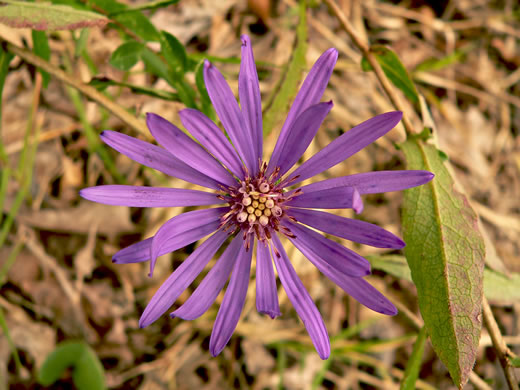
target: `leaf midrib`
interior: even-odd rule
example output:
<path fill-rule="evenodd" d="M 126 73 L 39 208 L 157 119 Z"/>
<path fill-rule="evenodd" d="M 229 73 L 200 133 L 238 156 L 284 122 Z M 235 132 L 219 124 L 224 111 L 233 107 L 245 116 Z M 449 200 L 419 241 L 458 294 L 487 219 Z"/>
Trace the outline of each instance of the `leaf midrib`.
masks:
<path fill-rule="evenodd" d="M 427 184 L 431 187 L 432 193 L 432 197 L 434 201 L 434 208 L 436 217 L 439 222 L 438 229 L 441 238 L 440 243 L 441 251 L 445 269 L 447 270 L 446 264 L 448 263 L 446 254 L 445 245 L 444 229 L 442 227 L 442 221 L 439 206 L 439 198 L 434 179 Z M 459 339 L 457 336 L 454 319 L 451 310 L 451 299 L 452 297 L 448 272 L 446 271 L 447 276 L 446 281 L 448 286 L 447 290 L 449 311 L 450 315 L 450 324 L 457 344 L 456 353 L 456 359 L 459 370 L 459 376 L 458 380 L 460 383 L 460 377 L 462 373 L 462 368 L 460 365 L 460 357 L 459 350 L 460 346 Z M 415 141 L 421 153 L 425 166 L 428 171 L 432 172 L 432 169 L 422 144 L 419 142 Z"/>

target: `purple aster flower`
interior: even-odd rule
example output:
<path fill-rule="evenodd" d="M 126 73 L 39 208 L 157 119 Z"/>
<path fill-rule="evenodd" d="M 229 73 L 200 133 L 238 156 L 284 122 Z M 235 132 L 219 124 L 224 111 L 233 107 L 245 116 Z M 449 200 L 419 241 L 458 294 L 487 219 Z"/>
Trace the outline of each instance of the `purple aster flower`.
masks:
<path fill-rule="evenodd" d="M 210 340 L 210 349 L 213 356 L 219 354 L 228 342 L 238 322 L 246 297 L 253 252 L 256 252 L 256 310 L 273 318 L 280 315 L 273 261 L 282 285 L 304 324 L 320 357 L 325 360 L 330 354 L 329 337 L 321 315 L 296 273 L 279 237 L 284 236 L 326 276 L 362 304 L 379 313 L 394 315 L 398 312 L 394 305 L 362 278 L 371 272 L 368 261 L 351 250 L 309 228 L 359 243 L 381 248 L 399 249 L 405 245 L 401 239 L 373 224 L 316 210 L 350 208 L 359 214 L 363 208 L 361 195 L 401 190 L 424 184 L 434 177 L 428 171 L 383 171 L 358 174 L 325 180 L 294 189 L 295 185 L 340 163 L 394 128 L 401 118 L 401 112 L 389 112 L 365 121 L 339 137 L 294 170 L 289 172 L 306 150 L 332 106 L 332 102 L 320 102 L 337 59 L 338 51 L 329 48 L 314 64 L 293 103 L 268 163 L 263 161 L 261 100 L 258 78 L 249 37 L 242 35 L 242 58 L 239 77 L 240 107 L 221 73 L 206 60 L 203 77 L 210 97 L 228 137 L 205 115 L 193 108 L 180 111 L 181 122 L 199 143 L 193 140 L 168 121 L 155 114 L 147 114 L 147 125 L 161 147 L 112 131 L 104 131 L 100 136 L 106 144 L 135 161 L 169 175 L 210 189 L 210 191 L 118 185 L 107 185 L 83 189 L 80 193 L 83 198 L 106 204 L 139 207 L 168 207 L 214 205 L 219 207 L 191 211 L 171 218 L 152 237 L 120 250 L 112 258 L 117 264 L 150 261 L 150 276 L 158 257 L 181 248 L 211 234 L 170 276 L 158 290 L 140 318 L 140 326 L 145 327 L 161 317 L 202 271 L 216 253 L 230 238 L 230 242 L 218 260 L 185 303 L 170 315 L 189 320 L 200 317 L 211 306 L 229 278 L 229 283 L 215 321 Z"/>

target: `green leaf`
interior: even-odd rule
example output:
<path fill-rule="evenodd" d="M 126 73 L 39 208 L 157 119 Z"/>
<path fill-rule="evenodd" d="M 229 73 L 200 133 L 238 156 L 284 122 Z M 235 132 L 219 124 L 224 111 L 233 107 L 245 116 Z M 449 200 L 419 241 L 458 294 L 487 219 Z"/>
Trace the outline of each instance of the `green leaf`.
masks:
<path fill-rule="evenodd" d="M 51 52 L 50 49 L 46 33 L 43 31 L 32 30 L 33 50 L 35 54 L 47 61 L 50 59 Z M 48 84 L 50 80 L 50 76 L 45 70 L 39 69 L 40 74 L 41 72 L 43 83 L 43 88 L 47 88 Z"/>
<path fill-rule="evenodd" d="M 188 107 L 194 108 L 196 107 L 194 99 L 195 93 L 193 89 L 184 79 L 184 77 L 179 77 L 174 74 L 161 58 L 154 52 L 146 47 L 145 46 L 141 53 L 141 58 L 150 72 L 165 80 L 176 90 L 181 101 Z"/>
<path fill-rule="evenodd" d="M 477 226 L 477 217 L 465 197 L 454 188 L 454 182 L 436 148 L 412 137 L 401 145 L 406 157 L 408 169 L 429 170 L 437 176 L 429 183 L 405 191 L 403 202 L 403 231 L 406 244 L 405 253 L 411 271 L 413 280 L 417 288 L 420 310 L 434 349 L 441 360 L 447 367 L 456 385 L 462 387 L 467 381 L 474 364 L 478 347 L 481 329 L 481 306 L 483 291 L 484 243 Z"/>
<path fill-rule="evenodd" d="M 505 275 L 487 268 L 485 268 L 483 281 L 484 289 L 484 294 L 489 301 L 496 305 L 505 305 L 509 306 L 520 300 L 520 273 L 511 273 Z M 397 278 L 405 280 L 412 281 L 411 272 L 404 256 L 396 255 L 391 255 L 377 256 L 373 255 L 366 257 L 371 264 L 372 268 L 383 271 Z"/>
<path fill-rule="evenodd" d="M 381 66 L 385 74 L 394 85 L 403 92 L 410 101 L 417 104 L 419 101 L 418 93 L 414 84 L 410 78 L 406 69 L 399 59 L 396 53 L 386 46 L 375 45 L 370 48 Z M 361 64 L 362 69 L 365 71 L 373 70 L 366 58 L 363 58 Z"/>
<path fill-rule="evenodd" d="M 410 269 L 406 262 L 406 260 L 403 256 L 399 255 L 386 255 L 382 256 L 373 255 L 365 257 L 369 260 L 372 268 L 376 269 L 381 270 L 400 279 L 412 281 Z"/>
<path fill-rule="evenodd" d="M 166 100 L 173 101 L 179 101 L 179 97 L 178 94 L 171 92 L 137 85 L 123 82 L 119 82 L 105 77 L 100 77 L 94 78 L 88 84 L 93 86 L 99 90 L 103 90 L 109 86 L 117 86 L 129 88 L 132 92 L 146 95 Z"/>
<path fill-rule="evenodd" d="M 462 61 L 467 53 L 474 48 L 473 45 L 467 45 L 465 48 L 458 49 L 443 57 L 439 58 L 429 58 L 422 62 L 418 64 L 415 68 L 413 72 L 428 71 L 437 71 L 458 63 Z"/>
<path fill-rule="evenodd" d="M 143 44 L 136 41 L 127 41 L 121 45 L 113 52 L 109 61 L 110 64 L 118 69 L 127 71 L 133 67 L 139 60 L 141 56 L 141 53 L 145 48 Z"/>
<path fill-rule="evenodd" d="M 81 356 L 76 362 L 73 374 L 73 382 L 79 390 L 100 390 L 105 389 L 104 372 L 103 367 L 97 356 L 86 344 Z"/>
<path fill-rule="evenodd" d="M 98 390 L 105 389 L 103 368 L 98 358 L 88 345 L 83 342 L 69 342 L 64 342 L 57 346 L 55 350 L 51 352 L 40 369 L 38 376 L 39 383 L 44 386 L 49 386 L 61 378 L 66 369 L 73 367 L 73 379 L 74 383 L 79 390 Z"/>
<path fill-rule="evenodd" d="M 210 118 L 214 120 L 216 116 L 212 105 L 205 85 L 203 73 L 204 65 L 204 59 L 200 60 L 195 69 L 195 76 L 196 86 L 198 90 L 200 95 L 200 99 L 201 111 L 205 114 Z"/>
<path fill-rule="evenodd" d="M 511 364 L 514 367 L 518 367 L 516 368 L 520 367 L 520 357 L 515 357 L 513 358 L 509 358 L 509 360 Z"/>
<path fill-rule="evenodd" d="M 141 53 L 141 57 L 148 71 L 157 76 L 164 79 L 166 81 L 173 87 L 175 83 L 171 75 L 167 66 L 161 58 L 154 52 L 146 47 L 144 47 Z"/>
<path fill-rule="evenodd" d="M 52 352 L 51 352 L 45 361 L 40 370 L 38 378 L 39 383 L 44 386 L 48 386 L 57 381 L 68 367 L 74 366 L 82 354 L 85 347 L 83 343 L 77 342 L 63 342 Z"/>
<path fill-rule="evenodd" d="M 160 39 L 161 47 L 161 51 L 167 62 L 172 71 L 177 74 L 182 74 L 186 71 L 187 63 L 187 56 L 185 48 L 182 44 L 176 37 L 165 31 L 162 31 Z"/>
<path fill-rule="evenodd" d="M 10 61 L 14 58 L 14 55 L 7 51 L 0 45 L 0 129 L 1 131 L 2 115 L 2 101 L 3 103 L 2 95 L 6 77 L 8 73 Z M 7 154 L 4 147 L 2 138 L 0 136 L 0 165 L 8 165 L 8 159 Z M 8 173 L 4 172 L 2 179 L 4 179 L 4 175 Z M 2 170 L 7 170 L 6 168 L 2 167 Z M 0 210 L 4 210 L 2 207 Z"/>
<path fill-rule="evenodd" d="M 122 13 L 135 11 L 152 10 L 163 8 L 177 3 L 181 0 L 155 0 L 157 1 L 152 1 L 146 2 L 142 4 L 133 6 L 125 10 L 118 11 L 112 14 L 113 15 L 117 15 Z"/>
<path fill-rule="evenodd" d="M 484 292 L 487 299 L 494 304 L 511 305 L 520 301 L 520 273 L 511 273 L 507 276 L 486 268 L 484 272 Z"/>
<path fill-rule="evenodd" d="M 109 17 L 123 25 L 129 30 L 131 31 L 141 38 L 146 41 L 159 41 L 160 37 L 159 33 L 155 27 L 148 18 L 138 11 L 134 11 L 130 12 L 127 12 L 113 16 L 109 13 Z"/>
<path fill-rule="evenodd" d="M 106 13 L 108 17 L 123 26 L 129 31 L 146 41 L 159 41 L 159 34 L 157 30 L 147 17 L 140 12 L 114 0 L 89 0 L 89 5 L 102 9 Z"/>
<path fill-rule="evenodd" d="M 306 1 L 300 1 L 299 10 L 299 23 L 297 27 L 295 45 L 292 54 L 292 58 L 285 68 L 279 81 L 267 103 L 263 118 L 263 132 L 266 137 L 273 129 L 286 115 L 290 107 L 292 101 L 296 95 L 304 72 L 306 68 L 307 36 L 306 9 Z"/>
<path fill-rule="evenodd" d="M 401 383 L 400 390 L 416 390 L 416 382 L 419 376 L 425 346 L 427 338 L 426 328 L 423 326 L 419 332 L 415 343 L 409 360 L 408 360 L 404 375 L 403 381 Z"/>
<path fill-rule="evenodd" d="M 64 5 L 55 5 L 43 2 L 37 3 L 9 0 L 1 0 L 0 13 L 0 22 L 15 28 L 30 28 L 36 30 L 70 30 L 87 27 L 102 27 L 107 24 L 108 19 L 101 15 L 93 12 L 80 10 Z"/>

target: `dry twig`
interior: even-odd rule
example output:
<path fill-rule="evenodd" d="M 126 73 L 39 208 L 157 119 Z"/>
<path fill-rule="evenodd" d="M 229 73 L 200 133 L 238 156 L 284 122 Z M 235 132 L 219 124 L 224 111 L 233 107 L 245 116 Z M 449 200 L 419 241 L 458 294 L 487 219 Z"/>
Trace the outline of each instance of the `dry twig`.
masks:
<path fill-rule="evenodd" d="M 503 369 L 508 385 L 511 390 L 519 390 L 518 382 L 515 375 L 513 366 L 510 363 L 508 357 L 512 355 L 503 338 L 502 337 L 500 330 L 491 310 L 491 308 L 487 300 L 484 295 L 483 300 L 483 311 L 484 323 L 490 335 L 495 351 L 496 351 Z"/>
<path fill-rule="evenodd" d="M 44 70 L 61 81 L 75 88 L 88 97 L 102 106 L 115 115 L 128 125 L 138 132 L 150 139 L 151 136 L 144 122 L 138 119 L 116 103 L 111 100 L 98 91 L 92 86 L 84 84 L 62 70 L 27 50 L 4 40 L 0 37 L 7 50 L 18 56 L 28 63 L 29 63 Z"/>
<path fill-rule="evenodd" d="M 333 0 L 324 0 L 338 20 L 343 28 L 351 38 L 353 42 L 359 49 L 372 67 L 375 74 L 389 98 L 396 109 L 403 112 L 403 116 L 402 121 L 407 134 L 414 134 L 415 132 L 413 126 L 405 112 L 404 106 L 401 101 L 395 90 L 386 76 L 383 70 L 372 51 L 368 43 L 367 43 L 358 35 L 345 15 Z"/>

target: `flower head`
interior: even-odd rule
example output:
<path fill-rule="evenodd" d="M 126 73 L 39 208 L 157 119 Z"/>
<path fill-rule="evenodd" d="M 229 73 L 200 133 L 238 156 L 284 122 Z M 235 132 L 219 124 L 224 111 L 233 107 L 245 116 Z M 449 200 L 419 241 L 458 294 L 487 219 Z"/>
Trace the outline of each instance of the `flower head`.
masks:
<path fill-rule="evenodd" d="M 220 353 L 229 340 L 237 324 L 245 301 L 253 251 L 256 255 L 256 303 L 258 311 L 273 318 L 280 315 L 273 261 L 284 289 L 306 327 L 320 357 L 324 359 L 330 355 L 330 342 L 322 317 L 296 273 L 279 237 L 285 237 L 326 276 L 362 304 L 379 313 L 394 315 L 397 311 L 393 304 L 362 278 L 371 272 L 368 261 L 349 249 L 307 227 L 356 242 L 382 248 L 402 248 L 405 244 L 401 239 L 377 226 L 360 220 L 346 218 L 315 209 L 351 208 L 358 214 L 364 209 L 361 195 L 400 190 L 424 184 L 434 177 L 427 171 L 380 171 L 333 178 L 296 188 L 297 184 L 340 163 L 391 130 L 401 119 L 401 112 L 389 112 L 365 121 L 339 137 L 294 170 L 289 172 L 306 150 L 332 106 L 332 102 L 320 102 L 337 59 L 338 51 L 329 48 L 314 64 L 293 103 L 270 159 L 263 161 L 261 100 L 258 79 L 249 37 L 242 35 L 242 58 L 239 77 L 240 106 L 220 72 L 206 60 L 204 78 L 209 95 L 229 139 L 210 119 L 197 110 L 185 109 L 179 113 L 182 123 L 198 142 L 194 141 L 171 123 L 155 114 L 147 114 L 148 129 L 163 148 L 113 131 L 104 131 L 100 137 L 108 145 L 137 162 L 183 180 L 206 187 L 211 191 L 116 185 L 107 185 L 83 189 L 80 196 L 100 203 L 138 207 L 166 207 L 215 205 L 219 207 L 186 212 L 167 221 L 154 236 L 123 249 L 113 256 L 114 263 L 150 262 L 150 276 L 159 256 L 174 251 L 211 234 L 170 276 L 158 290 L 141 316 L 140 326 L 145 327 L 162 316 L 201 272 L 218 250 L 231 237 L 230 243 L 187 301 L 170 315 L 189 320 L 199 317 L 211 306 L 231 275 L 210 339 L 210 350 L 214 356 Z"/>

